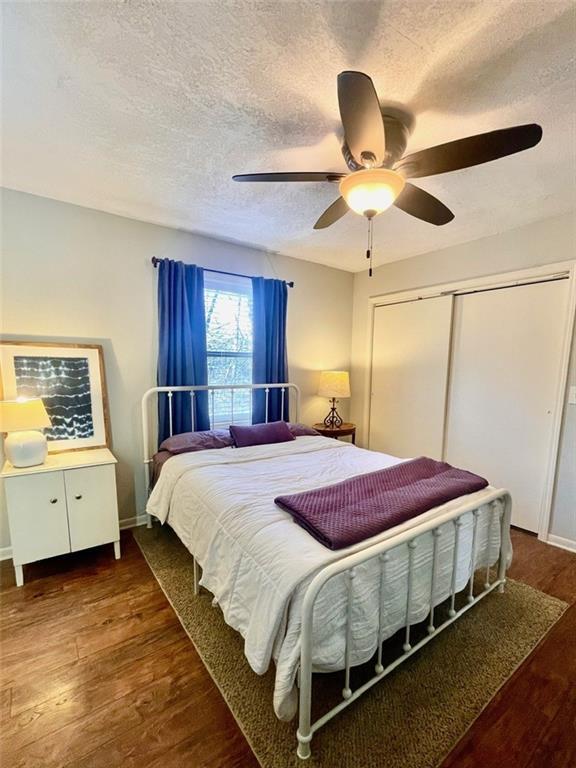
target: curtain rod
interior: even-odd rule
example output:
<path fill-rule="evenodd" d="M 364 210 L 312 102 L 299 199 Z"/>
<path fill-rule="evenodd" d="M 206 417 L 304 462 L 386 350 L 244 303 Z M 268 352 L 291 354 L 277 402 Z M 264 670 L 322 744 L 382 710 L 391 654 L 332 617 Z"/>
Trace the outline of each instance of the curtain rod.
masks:
<path fill-rule="evenodd" d="M 214 269 L 206 268 L 202 268 L 206 271 L 215 273 L 220 274 L 251 279 L 253 278 L 253 276 L 232 272 L 225 271 Z M 156 257 L 152 257 L 151 261 L 154 268 L 156 268 L 161 259 Z M 294 287 L 294 281 L 284 281 L 290 288 Z"/>

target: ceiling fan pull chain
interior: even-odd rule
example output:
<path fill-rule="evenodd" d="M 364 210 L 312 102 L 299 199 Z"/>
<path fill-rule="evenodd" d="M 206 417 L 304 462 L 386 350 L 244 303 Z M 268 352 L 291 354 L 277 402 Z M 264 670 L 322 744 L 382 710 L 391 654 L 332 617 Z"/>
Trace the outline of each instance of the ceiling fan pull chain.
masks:
<path fill-rule="evenodd" d="M 366 253 L 366 257 L 367 259 L 371 259 L 372 237 L 371 238 L 372 230 L 372 219 L 368 217 L 368 241 Z"/>
<path fill-rule="evenodd" d="M 369 277 L 372 277 L 372 263 L 373 241 L 373 217 L 368 217 L 368 247 L 366 253 L 366 258 L 369 259 Z"/>

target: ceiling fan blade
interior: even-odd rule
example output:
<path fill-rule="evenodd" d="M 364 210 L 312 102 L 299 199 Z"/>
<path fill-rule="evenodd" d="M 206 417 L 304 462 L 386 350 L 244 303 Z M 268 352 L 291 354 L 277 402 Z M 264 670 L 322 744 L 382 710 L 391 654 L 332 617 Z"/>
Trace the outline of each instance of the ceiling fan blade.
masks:
<path fill-rule="evenodd" d="M 394 205 L 410 215 L 432 224 L 439 226 L 447 223 L 454 219 L 454 214 L 441 202 L 436 198 L 424 190 L 407 182 L 404 189 L 395 201 Z"/>
<path fill-rule="evenodd" d="M 343 173 L 325 172 L 288 172 L 284 173 L 271 173 L 241 174 L 232 176 L 234 181 L 245 182 L 337 182 L 347 174 Z"/>
<path fill-rule="evenodd" d="M 424 177 L 453 171 L 484 163 L 528 149 L 538 144 L 542 136 L 542 128 L 536 124 L 527 124 L 477 135 L 436 146 L 404 157 L 395 165 L 395 170 L 401 171 L 406 178 Z"/>
<path fill-rule="evenodd" d="M 341 218 L 350 210 L 346 202 L 343 197 L 339 197 L 327 208 L 314 225 L 314 229 L 322 229 L 331 225 Z"/>
<path fill-rule="evenodd" d="M 370 77 L 363 73 L 352 71 L 343 71 L 338 76 L 338 97 L 341 119 L 343 124 L 346 142 L 351 153 L 358 164 L 370 166 L 379 166 L 384 162 L 386 147 L 384 126 L 378 98 L 374 85 Z"/>

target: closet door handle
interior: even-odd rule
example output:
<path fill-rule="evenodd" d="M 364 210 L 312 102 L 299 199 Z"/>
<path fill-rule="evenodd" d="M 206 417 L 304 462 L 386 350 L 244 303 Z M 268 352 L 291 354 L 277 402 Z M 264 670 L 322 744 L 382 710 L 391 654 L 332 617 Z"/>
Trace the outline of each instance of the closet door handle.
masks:
<path fill-rule="evenodd" d="M 51 504 L 56 504 L 58 500 L 57 498 L 51 498 L 50 501 Z"/>
<path fill-rule="evenodd" d="M 75 497 L 76 500 L 81 500 L 82 498 L 82 494 L 76 494 Z"/>

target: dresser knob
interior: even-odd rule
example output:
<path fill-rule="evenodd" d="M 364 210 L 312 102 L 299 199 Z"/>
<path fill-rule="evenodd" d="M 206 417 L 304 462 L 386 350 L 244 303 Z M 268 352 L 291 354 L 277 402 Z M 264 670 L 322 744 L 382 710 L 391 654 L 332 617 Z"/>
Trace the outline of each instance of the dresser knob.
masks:
<path fill-rule="evenodd" d="M 75 499 L 77 500 L 81 500 L 82 498 L 82 494 L 77 494 L 76 496 L 75 494 Z"/>
<path fill-rule="evenodd" d="M 52 498 L 51 500 L 50 498 L 50 503 L 52 504 L 56 504 L 58 500 L 57 498 Z"/>

